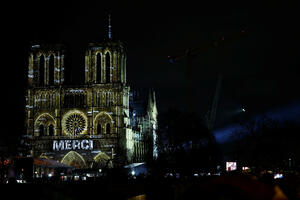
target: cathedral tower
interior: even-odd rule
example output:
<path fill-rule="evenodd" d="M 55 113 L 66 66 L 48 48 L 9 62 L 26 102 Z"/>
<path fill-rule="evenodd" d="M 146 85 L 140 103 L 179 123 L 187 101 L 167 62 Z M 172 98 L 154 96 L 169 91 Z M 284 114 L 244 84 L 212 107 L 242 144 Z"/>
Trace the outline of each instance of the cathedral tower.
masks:
<path fill-rule="evenodd" d="M 47 86 L 60 85 L 64 83 L 64 58 L 65 50 L 63 45 L 32 45 L 31 50 L 29 55 L 28 72 L 28 87 L 42 87 Z"/>
<path fill-rule="evenodd" d="M 101 43 L 90 43 L 86 51 L 85 60 L 85 84 L 104 84 L 121 83 L 126 84 L 126 56 L 124 48 L 122 43 L 118 41 L 109 41 Z"/>
<path fill-rule="evenodd" d="M 28 57 L 28 87 L 26 95 L 26 120 L 25 125 L 27 129 L 27 134 L 32 136 L 49 134 L 51 135 L 58 134 L 59 130 L 59 126 L 54 126 L 59 122 L 59 118 L 55 118 L 55 113 L 57 113 L 60 106 L 60 92 L 56 88 L 64 83 L 64 61 L 65 49 L 63 45 L 56 44 L 56 45 L 35 44 L 31 46 Z M 37 123 L 36 117 L 40 114 L 43 116 L 39 119 L 44 119 L 44 123 Z M 48 109 L 48 113 L 44 111 Z"/>

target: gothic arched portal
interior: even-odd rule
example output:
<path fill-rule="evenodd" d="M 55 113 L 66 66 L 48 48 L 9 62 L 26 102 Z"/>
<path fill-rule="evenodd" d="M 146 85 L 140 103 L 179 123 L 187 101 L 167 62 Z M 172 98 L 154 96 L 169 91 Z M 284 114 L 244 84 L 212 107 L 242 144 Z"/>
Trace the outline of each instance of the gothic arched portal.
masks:
<path fill-rule="evenodd" d="M 94 166 L 99 167 L 97 168 L 102 168 L 106 167 L 111 168 L 113 167 L 111 159 L 106 153 L 102 152 L 98 153 L 94 158 Z"/>
<path fill-rule="evenodd" d="M 61 163 L 66 165 L 75 167 L 76 168 L 82 168 L 86 167 L 86 163 L 83 157 L 78 153 L 74 151 L 71 151 L 69 152 L 62 158 Z"/>

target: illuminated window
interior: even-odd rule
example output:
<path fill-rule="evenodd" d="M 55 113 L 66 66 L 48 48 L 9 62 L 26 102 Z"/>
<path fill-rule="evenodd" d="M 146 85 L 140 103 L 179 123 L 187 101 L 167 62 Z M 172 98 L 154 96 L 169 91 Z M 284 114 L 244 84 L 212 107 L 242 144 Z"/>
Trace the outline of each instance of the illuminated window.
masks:
<path fill-rule="evenodd" d="M 44 84 L 44 76 L 45 70 L 44 72 L 45 68 L 44 70 L 44 64 L 45 60 L 43 55 L 40 56 L 39 67 L 39 82 L 40 86 L 43 86 Z"/>
<path fill-rule="evenodd" d="M 106 125 L 106 133 L 109 134 L 110 134 L 110 124 L 108 122 Z"/>
<path fill-rule="evenodd" d="M 51 55 L 49 61 L 49 85 L 54 85 L 54 57 L 55 56 Z"/>
<path fill-rule="evenodd" d="M 110 64 L 111 66 L 110 61 L 110 55 L 108 51 L 106 54 L 106 82 L 109 83 L 110 83 Z"/>
<path fill-rule="evenodd" d="M 48 129 L 49 135 L 50 136 L 54 136 L 54 126 L 51 124 L 50 124 Z"/>
<path fill-rule="evenodd" d="M 97 78 L 97 83 L 101 83 L 101 55 L 99 52 L 97 55 L 96 62 L 97 76 L 96 74 Z"/>

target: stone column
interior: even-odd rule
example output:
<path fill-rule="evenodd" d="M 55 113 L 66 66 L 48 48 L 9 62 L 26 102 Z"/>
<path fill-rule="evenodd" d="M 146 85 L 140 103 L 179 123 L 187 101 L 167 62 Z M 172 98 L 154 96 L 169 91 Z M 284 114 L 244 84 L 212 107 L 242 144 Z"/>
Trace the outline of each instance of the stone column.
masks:
<path fill-rule="evenodd" d="M 59 136 L 62 135 L 61 124 L 60 109 L 55 109 L 55 116 L 56 124 L 55 131 L 55 135 Z"/>

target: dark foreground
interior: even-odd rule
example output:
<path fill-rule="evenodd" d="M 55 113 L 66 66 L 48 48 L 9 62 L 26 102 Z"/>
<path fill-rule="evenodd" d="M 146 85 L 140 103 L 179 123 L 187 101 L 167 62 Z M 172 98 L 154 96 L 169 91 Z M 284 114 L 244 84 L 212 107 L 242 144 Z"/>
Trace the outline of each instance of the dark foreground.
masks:
<path fill-rule="evenodd" d="M 295 176 L 291 177 L 287 177 L 279 180 L 270 179 L 270 177 L 257 178 L 248 176 L 236 175 L 226 175 L 224 176 L 213 176 L 175 179 L 177 178 L 139 178 L 128 180 L 117 179 L 69 182 L 58 182 L 19 184 L 6 184 L 0 185 L 1 191 L 1 196 L 11 199 L 41 199 L 45 200 L 49 199 L 66 200 L 113 199 L 169 199 L 173 200 L 182 199 L 255 199 L 298 199 L 299 188 L 300 184 L 300 179 Z"/>

